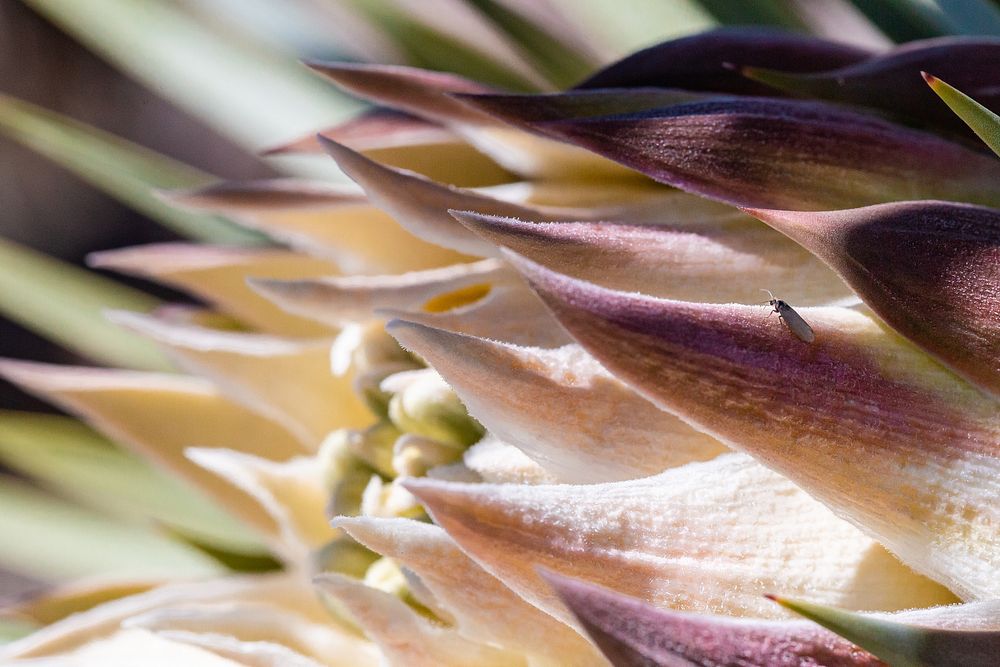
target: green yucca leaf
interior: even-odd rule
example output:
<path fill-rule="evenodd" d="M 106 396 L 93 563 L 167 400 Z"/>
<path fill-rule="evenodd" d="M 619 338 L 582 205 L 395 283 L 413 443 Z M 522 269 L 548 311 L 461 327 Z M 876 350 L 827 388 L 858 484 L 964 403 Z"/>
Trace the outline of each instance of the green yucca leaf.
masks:
<path fill-rule="evenodd" d="M 558 36 L 550 34 L 523 16 L 511 10 L 495 0 L 470 0 L 470 2 L 520 44 L 534 66 L 549 80 L 561 87 L 568 87 L 580 81 L 594 69 L 598 64 L 559 40 Z"/>
<path fill-rule="evenodd" d="M 709 29 L 719 24 L 696 0 L 679 0 L 668 2 L 661 0 L 632 0 L 625 11 L 617 0 L 553 0 L 561 11 L 579 21 L 586 35 L 592 35 L 611 51 L 611 56 L 618 56 L 669 38 Z"/>
<path fill-rule="evenodd" d="M 483 82 L 518 91 L 538 90 L 538 85 L 488 53 L 477 49 L 414 18 L 387 0 L 349 0 L 350 4 L 392 38 L 407 58 L 408 64 L 435 70 L 454 72 Z"/>
<path fill-rule="evenodd" d="M 173 370 L 173 366 L 154 344 L 107 321 L 102 314 L 106 308 L 147 311 L 156 306 L 156 300 L 143 293 L 8 241 L 0 240 L 0 291 L 0 314 L 82 355 L 99 362 L 133 368 L 151 370 Z"/>
<path fill-rule="evenodd" d="M 213 178 L 209 175 L 164 156 L 68 118 L 17 99 L 0 95 L 0 132 L 49 158 L 124 203 L 186 237 L 205 242 L 246 245 L 264 243 L 264 237 L 217 217 L 181 210 L 162 201 L 155 193 L 155 189 L 185 188 L 204 184 Z"/>
<path fill-rule="evenodd" d="M 37 629 L 37 625 L 29 622 L 16 619 L 10 619 L 4 618 L 0 620 L 0 645 L 19 639 L 29 634 Z"/>
<path fill-rule="evenodd" d="M 0 411 L 0 461 L 10 468 L 25 474 L 61 493 L 78 499 L 86 504 L 126 518 L 163 522 L 179 533 L 218 548 L 224 548 L 242 553 L 263 551 L 259 541 L 243 526 L 182 482 L 151 467 L 136 457 L 124 452 L 77 420 L 62 416 Z"/>
<path fill-rule="evenodd" d="M 967 95 L 932 75 L 927 73 L 922 73 L 925 80 L 931 88 L 948 106 L 957 115 L 996 153 L 1000 156 L 1000 116 L 985 107 Z"/>
<path fill-rule="evenodd" d="M 359 105 L 329 88 L 298 65 L 293 57 L 277 52 L 265 44 L 234 40 L 227 32 L 197 21 L 177 3 L 161 0 L 89 0 L 83 3 L 72 0 L 22 0 L 111 62 L 211 125 L 220 132 L 254 151 L 336 121 L 359 109 Z"/>
<path fill-rule="evenodd" d="M 897 42 L 953 34 L 1000 34 L 1000 9 L 988 0 L 852 0 L 853 4 L 890 37 Z"/>
<path fill-rule="evenodd" d="M 215 562 L 187 546 L 163 536 L 146 527 L 109 521 L 107 516 L 53 497 L 14 479 L 7 478 L 0 481 L 0 567 L 45 580 L 52 580 L 112 573 L 118 576 L 151 575 L 193 576 L 210 574 L 219 570 Z"/>

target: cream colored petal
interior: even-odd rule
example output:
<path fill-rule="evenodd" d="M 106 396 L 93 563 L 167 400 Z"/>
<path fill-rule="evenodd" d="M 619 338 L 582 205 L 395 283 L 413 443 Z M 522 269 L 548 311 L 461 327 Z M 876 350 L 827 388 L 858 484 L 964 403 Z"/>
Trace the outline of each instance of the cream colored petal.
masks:
<path fill-rule="evenodd" d="M 267 654 L 275 654 L 274 648 L 283 648 L 288 654 L 320 664 L 365 666 L 377 664 L 377 653 L 374 645 L 355 635 L 350 634 L 330 623 L 318 623 L 287 608 L 260 602 L 232 602 L 220 601 L 209 605 L 189 606 L 180 605 L 146 612 L 125 621 L 125 627 L 143 629 L 169 638 L 198 644 L 210 650 L 224 646 L 235 655 L 243 653 L 234 642 L 239 642 L 247 655 L 251 657 L 255 646 Z"/>
<path fill-rule="evenodd" d="M 571 339 L 552 317 L 544 305 L 531 290 L 520 283 L 496 285 L 482 298 L 468 305 L 440 312 L 382 310 L 379 314 L 386 318 L 399 318 L 431 327 L 483 337 L 514 344 L 553 348 L 569 343 Z"/>
<path fill-rule="evenodd" d="M 411 172 L 406 172 L 388 167 L 333 141 L 323 140 L 324 148 L 334 159 L 342 170 L 364 190 L 372 204 L 387 212 L 400 224 L 416 236 L 429 242 L 471 255 L 482 257 L 497 254 L 494 246 L 458 224 L 448 213 L 448 209 L 479 210 L 500 215 L 530 218 L 532 211 L 515 204 L 465 190 L 437 183 Z"/>
<path fill-rule="evenodd" d="M 390 215 L 372 206 L 357 188 L 313 182 L 278 179 L 269 181 L 223 182 L 198 191 L 175 192 L 167 195 L 174 201 L 197 210 L 216 212 L 311 255 L 331 261 L 345 272 L 366 274 L 427 269 L 461 261 L 463 257 L 457 253 L 419 239 L 398 225 Z"/>
<path fill-rule="evenodd" d="M 245 663 L 224 658 L 209 651 L 185 644 L 174 642 L 143 630 L 132 629 L 120 631 L 110 636 L 93 641 L 67 654 L 24 661 L 18 660 L 7 663 L 12 666 L 21 665 L 28 667 L 92 667 L 96 665 L 103 667 L 134 667 L 139 664 L 145 667 L 176 667 L 181 664 L 187 667 L 236 667 Z"/>
<path fill-rule="evenodd" d="M 853 293 L 835 273 L 805 249 L 746 215 L 690 222 L 685 225 L 637 225 L 602 222 L 535 222 L 469 212 L 452 212 L 462 224 L 497 246 L 502 246 L 558 272 L 619 290 L 684 300 L 716 303 L 761 301 L 761 288 L 771 286 L 781 290 L 782 298 L 797 305 L 822 305 L 852 297 Z"/>
<path fill-rule="evenodd" d="M 663 412 L 608 373 L 592 357 L 575 344 L 553 349 L 517 346 L 398 320 L 389 323 L 388 330 L 402 345 L 425 358 L 456 391 L 472 415 L 499 439 L 520 449 L 563 482 L 585 483 L 633 479 L 697 460 L 707 460 L 727 450 L 713 437 L 700 433 L 669 413 Z"/>
<path fill-rule="evenodd" d="M 337 533 L 328 524 L 324 510 L 330 493 L 322 481 L 323 471 L 317 459 L 304 457 L 278 462 L 226 449 L 191 448 L 187 450 L 187 457 L 196 464 L 226 480 L 256 500 L 278 528 L 278 540 L 274 547 L 290 569 L 307 569 L 311 567 L 310 554 L 335 537 Z"/>
<path fill-rule="evenodd" d="M 596 485 L 561 485 L 547 486 L 459 484 L 412 478 L 405 483 L 433 517 L 468 554 L 524 598 L 567 621 L 569 617 L 536 571 L 537 566 L 604 586 L 660 606 L 683 610 L 765 618 L 783 615 L 762 595 L 775 589 L 854 609 L 896 609 L 952 602 L 955 598 L 941 587 L 905 568 L 880 546 L 786 480 L 741 454 L 727 454 L 707 462 L 694 463 L 645 479 Z"/>
<path fill-rule="evenodd" d="M 803 308 L 797 314 L 811 327 L 813 342 L 804 342 L 775 316 L 767 306 L 689 303 L 613 291 L 566 277 L 516 258 L 564 326 L 603 365 L 645 397 L 785 475 L 886 546 L 915 569 L 935 578 L 966 599 L 991 599 L 1000 595 L 1000 485 L 996 484 L 1000 469 L 1000 411 L 995 401 L 865 314 L 844 308 Z"/>
<path fill-rule="evenodd" d="M 339 575 L 324 575 L 316 580 L 319 588 L 334 597 L 347 608 L 372 641 L 379 646 L 387 664 L 399 667 L 508 667 L 526 664 L 517 655 L 466 639 L 453 629 L 442 626 L 420 616 L 397 597 L 368 586 L 361 582 Z"/>
<path fill-rule="evenodd" d="M 263 641 L 249 642 L 241 641 L 228 636 L 205 632 L 177 631 L 153 631 L 156 636 L 174 643 L 191 646 L 248 667 L 320 667 L 324 664 L 350 666 L 354 665 L 377 664 L 357 661 L 355 656 L 348 656 L 348 662 L 330 663 L 321 663 L 308 658 L 281 645 Z"/>
<path fill-rule="evenodd" d="M 537 484 L 551 484 L 562 481 L 529 457 L 519 448 L 501 441 L 494 436 L 488 435 L 467 450 L 462 457 L 466 467 L 477 474 L 483 482 L 492 483 Z"/>
<path fill-rule="evenodd" d="M 448 609 L 462 635 L 474 640 L 501 646 L 527 654 L 537 662 L 555 665 L 603 665 L 607 664 L 594 647 L 573 629 L 528 603 L 483 569 L 461 551 L 452 539 L 439 527 L 416 521 L 400 519 L 342 518 L 334 523 L 367 547 L 390 558 L 417 574 L 439 603 Z"/>
<path fill-rule="evenodd" d="M 258 334 L 236 333 L 170 323 L 154 317 L 118 311 L 111 314 L 111 319 L 157 341 L 166 347 L 172 359 L 183 369 L 213 381 L 234 400 L 272 418 L 298 437 L 306 448 L 315 450 L 328 433 L 339 428 L 359 428 L 369 424 L 374 417 L 354 391 L 352 375 L 334 376 L 329 367 L 330 341 L 291 339 Z"/>
<path fill-rule="evenodd" d="M 89 264 L 95 268 L 110 269 L 160 282 L 190 293 L 217 307 L 224 312 L 264 332 L 292 336 L 329 336 L 330 329 L 312 321 L 290 315 L 257 294 L 247 286 L 246 280 L 251 277 L 281 279 L 298 279 L 339 274 L 338 267 L 328 262 L 290 251 L 277 249 L 228 248 L 178 243 L 143 246 L 95 253 L 88 257 Z"/>
<path fill-rule="evenodd" d="M 100 638 L 113 635 L 125 620 L 151 610 L 178 605 L 188 605 L 215 602 L 237 603 L 244 602 L 263 602 L 287 608 L 316 622 L 324 622 L 330 619 L 329 613 L 318 600 L 313 589 L 300 579 L 286 574 L 272 574 L 169 584 L 143 593 L 115 600 L 67 617 L 49 625 L 24 638 L 0 647 L 0 661 L 58 655 Z"/>
<path fill-rule="evenodd" d="M 471 292 L 474 287 L 513 283 L 520 281 L 507 265 L 496 259 L 487 259 L 476 262 L 396 275 L 331 277 L 307 280 L 287 281 L 252 279 L 250 284 L 254 289 L 290 313 L 315 320 L 333 327 L 342 327 L 354 322 L 364 322 L 375 318 L 374 311 L 380 309 L 421 310 L 437 296 L 461 290 Z"/>
<path fill-rule="evenodd" d="M 267 535 L 274 535 L 274 522 L 251 497 L 191 462 L 185 457 L 185 449 L 195 445 L 224 447 L 280 461 L 304 452 L 305 448 L 293 435 L 271 420 L 227 399 L 208 381 L 193 377 L 93 368 L 59 366 L 7 360 L 0 363 L 1 376 L 81 417 L 107 436 L 191 483 L 217 501 L 226 509 Z"/>

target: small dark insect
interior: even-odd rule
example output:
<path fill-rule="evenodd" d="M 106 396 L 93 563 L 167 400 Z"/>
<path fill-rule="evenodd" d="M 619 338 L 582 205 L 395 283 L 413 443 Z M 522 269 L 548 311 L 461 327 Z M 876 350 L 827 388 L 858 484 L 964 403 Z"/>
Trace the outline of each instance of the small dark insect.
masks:
<path fill-rule="evenodd" d="M 776 299 L 772 293 L 768 290 L 760 290 L 769 294 L 771 298 L 767 304 L 773 308 L 773 313 L 777 313 L 780 319 L 798 338 L 807 343 L 812 343 L 815 339 L 815 335 L 812 329 L 804 319 L 790 306 L 782 300 Z"/>

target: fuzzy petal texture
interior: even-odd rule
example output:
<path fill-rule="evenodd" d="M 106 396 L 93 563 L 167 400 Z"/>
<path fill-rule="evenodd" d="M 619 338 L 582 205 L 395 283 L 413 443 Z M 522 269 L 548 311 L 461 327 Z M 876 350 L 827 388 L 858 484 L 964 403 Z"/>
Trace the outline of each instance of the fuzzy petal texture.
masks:
<path fill-rule="evenodd" d="M 113 270 L 160 282 L 190 293 L 262 332 L 293 336 L 321 336 L 330 334 L 330 329 L 312 321 L 289 315 L 251 290 L 246 283 L 248 277 L 283 279 L 300 279 L 340 273 L 339 268 L 330 262 L 281 249 L 251 249 L 170 243 L 149 245 L 90 254 L 87 262 L 94 268 Z"/>
<path fill-rule="evenodd" d="M 707 462 L 694 463 L 645 479 L 596 485 L 504 485 L 447 483 L 423 478 L 406 480 L 405 485 L 464 551 L 524 598 L 566 621 L 566 612 L 534 569 L 536 565 L 603 585 L 663 607 L 736 616 L 776 617 L 782 615 L 761 596 L 776 587 L 855 609 L 890 609 L 950 602 L 955 599 L 944 589 L 901 565 L 884 549 L 783 478 L 744 455 L 728 454 Z"/>
<path fill-rule="evenodd" d="M 354 391 L 352 374 L 336 376 L 329 369 L 330 340 L 291 339 L 259 334 L 225 332 L 199 327 L 171 323 L 152 317 L 119 311 L 111 314 L 112 320 L 150 337 L 166 347 L 170 356 L 181 368 L 214 381 L 234 400 L 272 418 L 298 437 L 306 448 L 315 450 L 328 433 L 339 428 L 360 428 L 371 423 L 375 418 Z"/>
<path fill-rule="evenodd" d="M 439 124 L 405 113 L 386 108 L 375 107 L 367 110 L 339 124 L 274 147 L 264 152 L 264 155 L 306 154 L 321 154 L 323 150 L 315 135 L 320 134 L 359 151 L 364 151 L 413 145 L 420 146 L 428 144 L 457 141 L 456 135 Z"/>
<path fill-rule="evenodd" d="M 689 301 L 718 302 L 751 302 L 760 300 L 760 286 L 783 285 L 783 298 L 800 305 L 820 305 L 851 298 L 851 292 L 828 268 L 800 246 L 741 216 L 690 223 L 679 226 L 653 225 L 645 226 L 595 222 L 533 222 L 469 212 L 452 213 L 464 225 L 484 238 L 559 272 L 615 289 Z"/>
<path fill-rule="evenodd" d="M 851 210 L 810 213 L 759 210 L 752 213 L 807 248 L 830 265 L 881 319 L 964 377 L 1000 396 L 1000 210 L 940 202 L 904 202 Z"/>
<path fill-rule="evenodd" d="M 756 95 L 773 95 L 773 89 L 743 78 L 725 64 L 753 65 L 763 67 L 782 67 L 802 72 L 827 70 L 860 61 L 872 55 L 869 51 L 841 43 L 771 30 L 722 28 L 683 38 L 667 41 L 637 52 L 598 71 L 579 84 L 578 88 L 629 88 L 645 86 Z"/>
<path fill-rule="evenodd" d="M 461 261 L 460 254 L 418 239 L 404 229 L 387 213 L 373 207 L 358 189 L 309 181 L 274 179 L 265 181 L 223 182 L 200 190 L 171 192 L 168 196 L 174 202 L 194 209 L 216 212 L 313 256 L 331 261 L 343 271 L 362 274 L 427 269 Z"/>
<path fill-rule="evenodd" d="M 814 343 L 804 343 L 760 306 L 693 304 L 615 292 L 557 274 L 522 259 L 515 259 L 566 329 L 603 365 L 650 400 L 785 475 L 891 549 L 909 565 L 948 586 L 963 598 L 986 598 L 1000 596 L 1000 530 L 1000 486 L 995 482 L 1000 471 L 1000 414 L 994 401 L 864 314 L 841 308 L 801 309 L 800 314 L 816 333 Z"/>
<path fill-rule="evenodd" d="M 821 72 L 797 73 L 785 71 L 785 65 L 775 65 L 773 70 L 758 70 L 753 67 L 743 68 L 744 75 L 792 94 L 881 109 L 927 125 L 937 126 L 952 131 L 965 129 L 959 120 L 937 101 L 920 76 L 922 71 L 932 72 L 965 92 L 993 111 L 1000 111 L 1000 39 L 989 37 L 949 37 L 908 43 L 868 59 L 839 68 Z"/>
<path fill-rule="evenodd" d="M 375 311 L 382 309 L 405 310 L 448 310 L 451 304 L 461 305 L 463 299 L 472 298 L 480 291 L 487 290 L 498 284 L 516 284 L 519 280 L 516 273 L 499 259 L 487 259 L 482 261 L 396 275 L 334 277 L 296 281 L 284 281 L 257 279 L 251 280 L 251 286 L 261 294 L 291 313 L 336 327 L 342 327 L 376 318 Z"/>
<path fill-rule="evenodd" d="M 633 479 L 698 460 L 708 460 L 727 450 L 714 438 L 698 432 L 672 415 L 662 411 L 617 380 L 576 344 L 554 349 L 519 346 L 443 330 L 397 319 L 386 328 L 402 345 L 426 359 L 456 391 L 472 415 L 503 442 L 518 447 L 563 482 L 588 483 Z"/>
<path fill-rule="evenodd" d="M 589 149 L 639 171 L 659 181 L 707 197 L 743 206 L 800 210 L 817 210 L 869 205 L 904 199 L 943 199 L 990 205 L 1000 204 L 1000 163 L 993 157 L 928 133 L 910 129 L 865 114 L 823 103 L 750 98 L 684 104 L 641 114 L 535 123 L 531 127 Z"/>
<path fill-rule="evenodd" d="M 451 613 L 461 634 L 472 639 L 512 648 L 535 657 L 550 665 L 602 665 L 606 664 L 595 649 L 573 629 L 526 602 L 462 552 L 440 527 L 405 519 L 341 518 L 334 523 L 370 549 L 394 559 L 402 566 L 417 574 L 439 603 Z"/>
<path fill-rule="evenodd" d="M 317 579 L 316 584 L 324 592 L 334 597 L 350 612 L 369 638 L 379 646 L 386 664 L 401 667 L 512 667 L 526 664 L 517 656 L 509 652 L 465 639 L 454 630 L 422 617 L 397 597 L 342 575 L 328 574 Z"/>
<path fill-rule="evenodd" d="M 0 367 L 0 374 L 11 382 L 79 416 L 116 442 L 128 447 L 144 458 L 193 484 L 235 515 L 267 535 L 274 535 L 274 522 L 251 497 L 188 460 L 184 452 L 188 447 L 199 446 L 225 447 L 275 460 L 284 460 L 306 451 L 301 442 L 277 423 L 224 397 L 213 384 L 198 378 L 93 368 L 59 366 L 5 360 Z"/>

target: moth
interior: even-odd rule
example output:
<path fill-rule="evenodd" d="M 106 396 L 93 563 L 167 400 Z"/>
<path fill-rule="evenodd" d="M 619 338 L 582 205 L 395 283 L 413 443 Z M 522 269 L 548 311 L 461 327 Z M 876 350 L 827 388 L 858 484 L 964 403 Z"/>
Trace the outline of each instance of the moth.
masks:
<path fill-rule="evenodd" d="M 815 335 L 812 329 L 806 321 L 789 305 L 785 301 L 775 298 L 773 294 L 768 290 L 760 290 L 768 293 L 771 298 L 767 304 L 773 308 L 772 312 L 778 314 L 780 319 L 792 332 L 796 336 L 801 340 L 807 343 L 812 343 L 815 339 Z"/>

